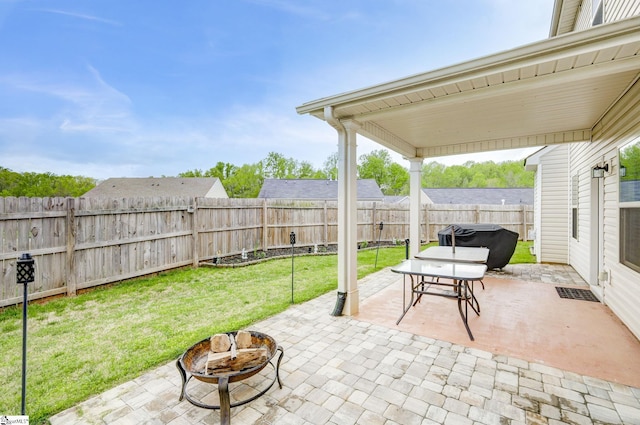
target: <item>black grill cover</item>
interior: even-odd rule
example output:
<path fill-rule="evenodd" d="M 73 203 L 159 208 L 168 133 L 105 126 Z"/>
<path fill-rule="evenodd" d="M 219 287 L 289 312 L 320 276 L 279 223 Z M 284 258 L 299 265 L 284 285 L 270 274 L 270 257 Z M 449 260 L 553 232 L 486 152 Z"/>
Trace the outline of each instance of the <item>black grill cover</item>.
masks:
<path fill-rule="evenodd" d="M 443 229 L 438 232 L 439 246 L 451 246 L 451 233 L 453 228 L 456 246 L 475 247 L 487 247 L 490 251 L 486 265 L 488 269 L 502 268 L 508 264 L 515 250 L 519 234 L 494 224 L 464 224 L 462 225 L 451 225 Z"/>

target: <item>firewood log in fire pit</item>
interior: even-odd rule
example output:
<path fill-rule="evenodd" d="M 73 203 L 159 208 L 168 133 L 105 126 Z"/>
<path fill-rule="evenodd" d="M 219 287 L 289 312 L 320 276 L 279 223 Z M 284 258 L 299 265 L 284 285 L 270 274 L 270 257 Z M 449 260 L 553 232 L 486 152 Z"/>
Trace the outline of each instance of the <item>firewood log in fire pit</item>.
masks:
<path fill-rule="evenodd" d="M 247 331 L 238 331 L 235 338 L 237 345 L 239 349 L 249 348 L 252 344 L 252 340 L 251 333 Z"/>
<path fill-rule="evenodd" d="M 215 353 L 224 352 L 229 351 L 231 347 L 231 341 L 229 335 L 225 333 L 226 334 L 216 334 L 210 338 L 211 346 L 211 351 Z"/>
<path fill-rule="evenodd" d="M 211 337 L 210 342 L 211 347 L 206 359 L 204 374 L 217 374 L 234 371 L 238 371 L 256 366 L 262 365 L 267 361 L 268 353 L 267 347 L 251 347 L 252 343 L 251 333 L 246 331 L 239 331 L 236 336 L 225 334 L 217 334 Z"/>
<path fill-rule="evenodd" d="M 231 352 L 214 353 L 212 352 L 208 353 L 206 364 L 207 373 L 221 373 L 231 371 L 237 371 L 260 365 L 266 362 L 267 356 L 267 349 L 263 347 L 257 348 L 237 349 L 237 357 L 233 358 L 232 359 Z"/>

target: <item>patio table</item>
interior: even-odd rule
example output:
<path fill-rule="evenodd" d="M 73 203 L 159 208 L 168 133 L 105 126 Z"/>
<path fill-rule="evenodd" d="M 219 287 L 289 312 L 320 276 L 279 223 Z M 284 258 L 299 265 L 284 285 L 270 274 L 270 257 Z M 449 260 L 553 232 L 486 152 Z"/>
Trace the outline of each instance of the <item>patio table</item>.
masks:
<path fill-rule="evenodd" d="M 432 260 L 439 260 L 455 262 L 472 263 L 477 263 L 486 264 L 489 256 L 490 251 L 488 248 L 480 247 L 439 246 L 432 246 L 418 253 L 415 257 L 419 259 Z M 484 282 L 480 280 L 483 290 L 485 289 Z M 471 282 L 472 287 L 473 289 L 473 280 Z"/>
<path fill-rule="evenodd" d="M 488 248 L 472 247 L 432 246 L 418 253 L 415 257 L 419 259 L 451 261 L 452 262 L 486 263 L 490 252 Z"/>
<path fill-rule="evenodd" d="M 468 283 L 477 280 L 482 280 L 487 269 L 486 264 L 466 263 L 436 260 L 408 259 L 396 266 L 391 268 L 392 271 L 409 277 L 411 298 L 407 305 L 406 286 L 407 279 L 403 279 L 403 312 L 395 324 L 399 324 L 411 307 L 416 305 L 421 299 L 422 295 L 431 295 L 456 298 L 459 312 L 470 339 L 475 340 L 468 324 L 468 310 L 469 306 L 477 315 L 481 314 L 479 303 L 473 292 L 473 287 Z M 453 289 L 443 292 L 441 287 Z M 461 306 L 464 301 L 464 310 Z M 431 278 L 429 281 L 424 278 Z"/>

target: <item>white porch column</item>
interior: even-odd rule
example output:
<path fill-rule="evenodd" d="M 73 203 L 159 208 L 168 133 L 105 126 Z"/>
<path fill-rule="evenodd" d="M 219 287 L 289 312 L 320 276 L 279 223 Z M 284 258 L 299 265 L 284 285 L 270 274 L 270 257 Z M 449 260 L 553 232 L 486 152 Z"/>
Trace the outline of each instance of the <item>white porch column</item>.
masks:
<path fill-rule="evenodd" d="M 348 294 L 342 314 L 349 315 L 357 314 L 359 310 L 359 293 L 357 283 L 357 164 L 356 157 L 357 153 L 355 124 L 348 122 L 344 122 L 345 131 L 339 142 L 338 157 L 338 291 Z"/>
<path fill-rule="evenodd" d="M 357 285 L 357 188 L 356 134 L 357 124 L 349 121 L 342 122 L 335 118 L 331 107 L 325 107 L 324 113 L 326 121 L 337 130 L 338 134 L 338 262 L 338 298 L 334 314 L 340 314 L 353 315 L 359 312 L 359 293 Z M 340 293 L 347 295 L 341 308 Z"/>
<path fill-rule="evenodd" d="M 420 212 L 421 206 L 420 202 L 422 189 L 421 186 L 421 174 L 423 159 L 421 158 L 413 158 L 409 160 L 410 162 L 410 221 L 409 236 L 410 240 L 409 253 L 409 258 L 413 258 L 420 250 L 421 233 L 420 218 Z"/>

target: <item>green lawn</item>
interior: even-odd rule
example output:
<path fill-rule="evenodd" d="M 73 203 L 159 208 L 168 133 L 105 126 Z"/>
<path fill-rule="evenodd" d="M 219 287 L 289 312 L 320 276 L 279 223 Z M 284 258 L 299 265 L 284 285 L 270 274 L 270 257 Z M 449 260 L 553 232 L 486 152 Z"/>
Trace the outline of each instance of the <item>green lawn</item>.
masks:
<path fill-rule="evenodd" d="M 26 411 L 32 424 L 46 424 L 48 417 L 94 395 L 140 375 L 144 372 L 178 357 L 189 346 L 215 333 L 247 328 L 253 323 L 287 309 L 291 301 L 291 258 L 267 261 L 247 267 L 186 269 L 163 273 L 153 277 L 133 280 L 98 289 L 73 297 L 56 299 L 43 304 L 30 304 L 28 310 L 28 350 Z M 19 415 L 21 402 L 22 308 L 18 306 L 0 310 L 0 381 L 4 385 L 0 394 L 0 415 Z M 301 303 L 337 288 L 337 255 L 295 257 L 294 263 L 294 302 Z M 358 251 L 358 278 L 400 262 L 405 257 L 405 247 L 380 248 L 375 268 L 376 249 Z M 531 262 L 526 244 L 520 243 L 513 262 Z M 328 315 L 332 306 L 327 306 Z"/>
<path fill-rule="evenodd" d="M 524 242 L 520 241 L 517 245 L 514 253 L 509 263 L 511 264 L 534 263 L 536 262 L 536 258 L 530 252 L 530 250 L 533 245 L 533 241 L 528 241 Z"/>

